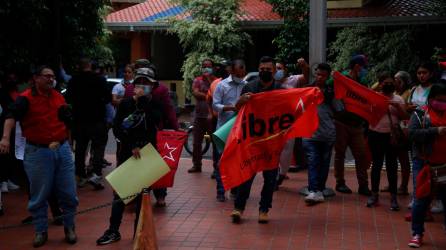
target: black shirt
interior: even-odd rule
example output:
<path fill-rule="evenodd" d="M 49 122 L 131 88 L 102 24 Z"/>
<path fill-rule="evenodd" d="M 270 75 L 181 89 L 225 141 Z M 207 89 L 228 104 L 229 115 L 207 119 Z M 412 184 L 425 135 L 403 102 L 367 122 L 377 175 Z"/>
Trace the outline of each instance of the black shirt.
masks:
<path fill-rule="evenodd" d="M 117 108 L 117 110 L 114 121 L 113 130 L 115 135 L 126 148 L 134 148 L 138 147 L 141 148 L 150 142 L 156 149 L 156 135 L 157 129 L 155 125 L 159 123 L 161 115 L 161 106 L 155 101 L 150 101 L 141 107 L 137 107 L 137 103 L 133 97 L 123 99 Z"/>
<path fill-rule="evenodd" d="M 106 109 L 105 107 L 107 103 L 111 102 L 111 92 L 108 90 L 105 78 L 91 71 L 81 72 L 73 77 L 68 84 L 66 97 L 67 103 L 72 104 L 73 119 L 74 123 L 105 122 Z"/>
<path fill-rule="evenodd" d="M 273 81 L 273 82 L 268 88 L 264 88 L 259 79 L 258 78 L 248 83 L 242 88 L 241 95 L 251 92 L 253 94 L 262 92 L 275 90 L 282 89 L 281 86 Z"/>

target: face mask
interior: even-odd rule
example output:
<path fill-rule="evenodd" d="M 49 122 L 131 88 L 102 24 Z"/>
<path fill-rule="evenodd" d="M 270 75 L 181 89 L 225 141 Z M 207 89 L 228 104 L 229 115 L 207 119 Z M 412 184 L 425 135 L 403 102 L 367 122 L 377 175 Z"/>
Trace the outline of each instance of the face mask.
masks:
<path fill-rule="evenodd" d="M 148 85 L 145 85 L 144 88 L 144 93 L 145 95 L 149 95 L 150 94 L 152 90 L 152 86 Z"/>
<path fill-rule="evenodd" d="M 430 105 L 434 110 L 439 111 L 446 111 L 446 102 L 439 101 L 435 100 L 433 100 L 430 104 Z"/>
<path fill-rule="evenodd" d="M 274 78 L 276 81 L 280 81 L 280 80 L 284 79 L 285 75 L 285 74 L 284 70 L 277 70 L 274 76 Z"/>
<path fill-rule="evenodd" d="M 270 82 L 274 79 L 273 78 L 272 72 L 268 71 L 260 71 L 259 73 L 259 77 L 261 81 L 267 83 L 265 82 Z"/>
<path fill-rule="evenodd" d="M 202 68 L 202 73 L 204 74 L 208 74 L 209 75 L 213 74 L 213 69 L 209 67 L 205 68 Z"/>
<path fill-rule="evenodd" d="M 243 80 L 240 78 L 233 76 L 232 77 L 233 82 L 237 83 L 238 84 L 242 83 Z"/>
<path fill-rule="evenodd" d="M 395 90 L 395 86 L 392 84 L 386 84 L 382 86 L 382 89 L 383 93 L 388 94 L 390 94 L 394 92 Z"/>

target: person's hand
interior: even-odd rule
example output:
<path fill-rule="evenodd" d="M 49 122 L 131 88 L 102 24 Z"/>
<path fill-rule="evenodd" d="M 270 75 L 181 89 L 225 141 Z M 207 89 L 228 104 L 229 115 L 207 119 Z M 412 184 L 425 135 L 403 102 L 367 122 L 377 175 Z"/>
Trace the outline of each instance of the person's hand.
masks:
<path fill-rule="evenodd" d="M 136 98 L 143 96 L 144 96 L 144 90 L 141 88 L 135 88 L 134 90 Z"/>
<path fill-rule="evenodd" d="M 0 142 L 0 153 L 3 154 L 8 154 L 9 152 L 10 147 L 10 143 L 8 138 L 3 138 Z"/>
<path fill-rule="evenodd" d="M 134 158 L 139 159 L 141 158 L 140 152 L 140 148 L 138 147 L 133 149 L 132 148 L 132 153 Z"/>
<path fill-rule="evenodd" d="M 239 101 L 239 105 L 243 105 L 247 103 L 249 100 L 252 94 L 252 93 L 249 92 L 244 94 L 240 97 Z"/>
<path fill-rule="evenodd" d="M 446 127 L 442 126 L 444 127 L 438 127 L 438 131 L 439 135 L 443 136 L 446 135 Z"/>
<path fill-rule="evenodd" d="M 304 68 L 309 66 L 307 62 L 306 62 L 304 58 L 300 58 L 297 60 L 297 64 L 299 68 Z"/>
<path fill-rule="evenodd" d="M 407 109 L 408 112 L 412 112 L 416 110 L 417 106 L 415 105 L 408 104 L 406 109 Z"/>

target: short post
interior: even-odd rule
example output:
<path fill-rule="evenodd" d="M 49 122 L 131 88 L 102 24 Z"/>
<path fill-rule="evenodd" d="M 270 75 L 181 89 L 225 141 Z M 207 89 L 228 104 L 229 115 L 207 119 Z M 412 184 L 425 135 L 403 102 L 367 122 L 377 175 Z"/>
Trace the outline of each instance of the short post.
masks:
<path fill-rule="evenodd" d="M 142 193 L 141 209 L 138 221 L 134 243 L 133 250 L 158 250 L 157 240 L 153 218 L 153 216 L 150 198 L 150 189 L 144 189 Z"/>

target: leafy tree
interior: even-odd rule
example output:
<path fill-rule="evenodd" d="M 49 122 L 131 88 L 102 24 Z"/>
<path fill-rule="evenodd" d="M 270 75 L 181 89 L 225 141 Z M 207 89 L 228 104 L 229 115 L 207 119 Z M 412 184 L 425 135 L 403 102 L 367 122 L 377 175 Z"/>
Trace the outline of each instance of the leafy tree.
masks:
<path fill-rule="evenodd" d="M 337 32 L 336 40 L 329 45 L 329 55 L 333 68 L 337 70 L 342 70 L 346 68 L 352 56 L 356 54 L 365 54 L 368 58 L 370 68 L 368 78 L 370 82 L 376 81 L 378 72 L 387 71 L 395 72 L 399 70 L 404 70 L 410 72 L 414 72 L 420 61 L 420 57 L 414 48 L 416 34 L 416 30 L 409 28 L 401 28 L 394 30 L 389 30 L 384 32 L 378 29 L 369 28 L 362 26 L 355 26 L 357 27 L 345 28 Z"/>
<path fill-rule="evenodd" d="M 182 68 L 186 97 L 191 97 L 191 85 L 195 77 L 200 74 L 201 60 L 208 58 L 218 61 L 225 58 L 238 55 L 243 51 L 245 42 L 250 40 L 249 35 L 239 29 L 237 18 L 240 14 L 239 1 L 235 0 L 171 0 L 172 3 L 180 5 L 185 8 L 187 13 L 191 15 L 191 20 L 168 19 L 173 28 L 169 32 L 177 34 L 183 48 L 187 53 Z"/>
<path fill-rule="evenodd" d="M 76 60 L 81 56 L 89 56 L 102 59 L 106 62 L 112 62 L 111 51 L 106 47 L 107 37 L 107 32 L 104 25 L 104 17 L 108 10 L 109 0 L 66 0 L 62 1 L 56 0 L 5 0 L 0 2 L 0 62 L 1 60 L 0 71 L 6 68 L 22 66 L 26 68 L 43 63 L 56 67 L 61 60 L 67 67 L 73 66 Z"/>
<path fill-rule="evenodd" d="M 298 58 L 308 54 L 309 26 L 309 0 L 267 0 L 273 7 L 273 11 L 279 14 L 284 20 L 284 24 L 281 28 L 279 35 L 272 41 L 278 48 L 278 52 L 277 57 L 289 61 L 294 61 Z"/>

